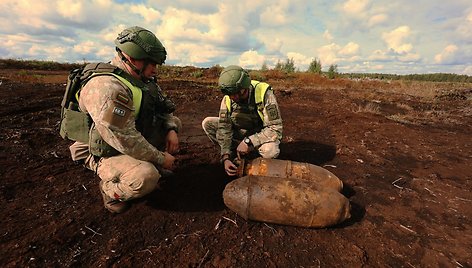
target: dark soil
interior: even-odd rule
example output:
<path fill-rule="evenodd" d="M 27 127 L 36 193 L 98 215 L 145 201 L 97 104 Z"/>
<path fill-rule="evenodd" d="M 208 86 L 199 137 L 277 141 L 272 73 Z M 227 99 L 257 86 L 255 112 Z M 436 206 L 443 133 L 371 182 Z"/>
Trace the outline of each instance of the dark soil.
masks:
<path fill-rule="evenodd" d="M 320 229 L 310 229 L 246 221 L 224 206 L 221 193 L 229 181 L 218 161 L 218 149 L 211 144 L 201 129 L 201 121 L 207 116 L 216 116 L 221 98 L 215 87 L 215 77 L 186 79 L 171 77 L 162 78 L 160 84 L 178 104 L 177 114 L 185 125 L 180 137 L 182 150 L 178 156 L 179 165 L 175 177 L 163 181 L 160 188 L 145 198 L 133 202 L 131 210 L 115 216 L 104 209 L 98 187 L 99 177 L 70 161 L 68 146 L 72 142 L 61 139 L 58 133 L 60 106 L 67 72 L 49 71 L 27 75 L 18 70 L 4 68 L 0 73 L 0 192 L 1 210 L 0 227 L 0 267 L 68 266 L 82 267 L 324 267 L 472 267 L 472 125 L 470 88 L 442 94 L 428 100 L 385 88 L 381 90 L 370 87 L 355 89 L 347 82 L 327 87 L 304 82 L 295 87 L 296 81 L 269 80 L 276 92 L 284 121 L 284 136 L 280 158 L 323 166 L 341 178 L 345 185 L 344 194 L 351 200 L 352 218 L 337 226 Z M 375 109 L 367 109 L 367 103 L 375 104 Z"/>

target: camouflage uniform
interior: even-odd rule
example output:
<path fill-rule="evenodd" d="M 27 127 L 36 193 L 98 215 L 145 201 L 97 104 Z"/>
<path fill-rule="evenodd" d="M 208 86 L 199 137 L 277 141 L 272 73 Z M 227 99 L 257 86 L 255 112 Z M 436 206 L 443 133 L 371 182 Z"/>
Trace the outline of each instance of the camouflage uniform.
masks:
<path fill-rule="evenodd" d="M 254 87 L 250 86 L 249 98 L 246 103 L 237 103 L 231 100 L 231 110 L 229 112 L 224 98 L 222 101 L 220 107 L 219 117 L 208 117 L 203 120 L 202 125 L 205 132 L 212 142 L 219 145 L 221 149 L 221 155 L 229 154 L 234 157 L 235 149 L 240 142 L 246 137 L 250 139 L 252 144 L 262 157 L 267 158 L 276 158 L 280 151 L 279 146 L 282 135 L 283 127 L 280 112 L 274 93 L 269 89 L 265 94 L 264 100 L 263 117 L 263 122 L 257 111 L 254 95 Z"/>
<path fill-rule="evenodd" d="M 115 77 L 110 75 L 95 76 L 80 90 L 79 106 L 81 111 L 89 114 L 93 121 L 92 127 L 96 129 L 104 141 L 121 153 L 115 156 L 99 158 L 90 154 L 88 143 L 76 142 L 70 146 L 73 161 L 83 161 L 87 168 L 97 173 L 103 182 L 102 189 L 105 194 L 117 200 L 125 201 L 141 197 L 154 190 L 160 177 L 159 168 L 164 160 L 164 154 L 161 150 L 165 149 L 165 138 L 168 130 L 173 129 L 178 132 L 181 128 L 181 120 L 171 114 L 163 114 L 158 118 L 161 122 L 156 125 L 161 127 L 153 130 L 151 135 L 145 138 L 136 128 L 135 121 L 134 108 L 132 104 L 127 104 L 133 97 L 130 90 Z M 118 56 L 113 59 L 112 64 L 122 69 L 127 70 Z M 116 115 L 117 106 L 122 115 Z"/>

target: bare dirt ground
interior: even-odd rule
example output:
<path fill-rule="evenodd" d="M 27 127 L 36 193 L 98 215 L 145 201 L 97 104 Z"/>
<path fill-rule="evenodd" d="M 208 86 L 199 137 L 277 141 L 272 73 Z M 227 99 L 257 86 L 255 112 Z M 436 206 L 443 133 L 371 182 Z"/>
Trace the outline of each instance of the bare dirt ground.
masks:
<path fill-rule="evenodd" d="M 132 209 L 121 215 L 112 215 L 104 209 L 98 187 L 99 177 L 70 161 L 68 146 L 71 142 L 62 140 L 58 133 L 60 107 L 67 71 L 29 71 L 14 69 L 0 69 L 0 162 L 1 170 L 0 267 L 72 266 L 78 267 L 363 267 L 472 267 L 472 113 L 472 84 L 331 80 L 305 75 L 289 76 L 259 73 L 254 76 L 265 76 L 276 92 L 285 124 L 281 158 L 323 166 L 341 178 L 346 186 L 343 193 L 351 200 L 352 218 L 337 226 L 320 229 L 309 229 L 246 221 L 225 207 L 222 198 L 222 191 L 229 180 L 218 163 L 218 151 L 204 135 L 199 123 L 207 116 L 216 116 L 221 97 L 216 88 L 216 72 L 210 69 L 204 70 L 203 74 L 183 68 L 160 76 L 160 85 L 178 104 L 177 114 L 185 124 L 180 139 L 182 148 L 175 177 L 162 182 L 161 188 L 146 198 L 133 202 Z"/>

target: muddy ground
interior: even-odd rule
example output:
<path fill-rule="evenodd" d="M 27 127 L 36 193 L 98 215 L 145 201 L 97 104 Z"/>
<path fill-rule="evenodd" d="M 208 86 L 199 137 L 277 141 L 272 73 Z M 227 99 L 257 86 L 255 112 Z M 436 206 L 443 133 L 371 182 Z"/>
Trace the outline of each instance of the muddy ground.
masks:
<path fill-rule="evenodd" d="M 67 71 L 39 71 L 4 69 L 0 71 L 0 162 L 1 170 L 0 267 L 70 266 L 75 267 L 391 267 L 472 267 L 472 117 L 472 84 L 331 80 L 304 75 L 292 76 L 256 74 L 273 85 L 280 105 L 285 125 L 280 158 L 323 166 L 341 178 L 345 184 L 344 195 L 351 200 L 352 218 L 337 226 L 320 229 L 310 229 L 246 221 L 224 206 L 221 192 L 231 179 L 226 176 L 218 162 L 218 151 L 205 136 L 200 125 L 204 117 L 217 115 L 221 96 L 216 89 L 216 74 L 210 70 L 169 73 L 160 77 L 160 85 L 178 104 L 176 114 L 183 120 L 184 128 L 180 136 L 182 150 L 178 156 L 179 165 L 174 178 L 164 181 L 159 189 L 146 198 L 133 202 L 131 209 L 122 215 L 112 215 L 104 209 L 98 187 L 99 177 L 70 161 L 68 146 L 71 142 L 62 140 L 58 133 L 60 107 Z"/>

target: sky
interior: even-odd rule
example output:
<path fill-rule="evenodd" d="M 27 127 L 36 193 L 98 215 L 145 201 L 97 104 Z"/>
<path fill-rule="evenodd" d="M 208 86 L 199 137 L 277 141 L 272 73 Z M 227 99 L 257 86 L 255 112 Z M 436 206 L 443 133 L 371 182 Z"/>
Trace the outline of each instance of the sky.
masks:
<path fill-rule="evenodd" d="M 466 0 L 244 0 L 82 0 L 0 0 L 0 41 L 0 59 L 46 60 L 62 62 L 88 62 L 109 61 L 114 55 L 114 39 L 123 29 L 133 26 L 141 26 L 155 33 L 167 50 L 167 65 L 210 67 L 216 65 L 224 66 L 235 64 L 248 69 L 259 69 L 264 63 L 270 68 L 291 58 L 300 71 L 305 71 L 314 59 L 319 60 L 326 71 L 330 65 L 337 65 L 339 72 L 408 74 L 419 73 L 451 73 L 472 75 L 472 0 Z"/>

